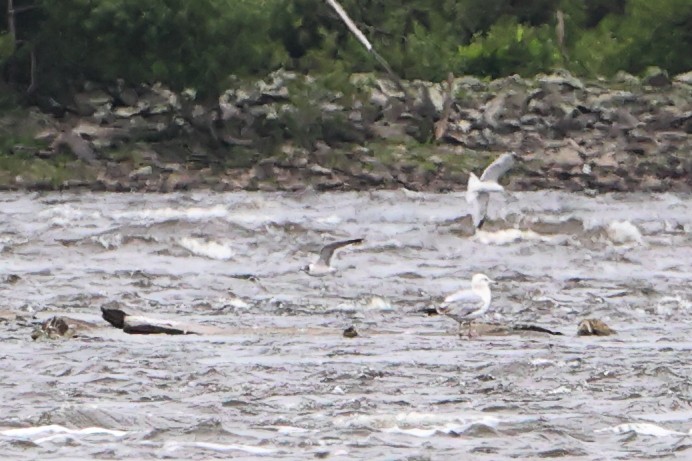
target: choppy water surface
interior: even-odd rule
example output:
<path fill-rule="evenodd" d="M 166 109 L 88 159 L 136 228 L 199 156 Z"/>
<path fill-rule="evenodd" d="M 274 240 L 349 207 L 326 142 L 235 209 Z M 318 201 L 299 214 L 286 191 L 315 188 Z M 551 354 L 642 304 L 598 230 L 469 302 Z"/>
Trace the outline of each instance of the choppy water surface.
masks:
<path fill-rule="evenodd" d="M 0 194 L 0 308 L 39 319 L 61 314 L 95 321 L 100 327 L 72 340 L 31 341 L 31 326 L 20 321 L 0 323 L 0 450 L 6 459 L 218 458 L 327 459 L 519 459 L 549 457 L 568 459 L 690 459 L 692 455 L 692 338 L 692 196 L 627 194 L 592 197 L 554 192 L 516 193 L 505 202 L 494 197 L 487 231 L 469 237 L 464 194 L 387 193 L 287 194 L 198 192 L 172 195 Z M 495 336 L 469 340 L 456 336 L 456 324 L 450 319 L 421 312 L 447 293 L 464 286 L 474 272 L 484 272 L 496 280 L 491 320 L 512 324 L 529 322 L 564 332 L 564 336 Z M 233 333 L 214 336 L 132 336 L 107 326 L 100 318 L 99 307 L 109 303 L 125 310 L 231 328 Z M 340 272 L 331 278 L 312 278 L 299 271 L 325 241 L 364 236 L 365 244 L 342 251 L 334 261 Z M 607 338 L 575 337 L 577 323 L 584 317 L 600 317 L 619 333 Z M 341 331 L 353 324 L 361 334 L 356 339 L 343 338 Z"/>

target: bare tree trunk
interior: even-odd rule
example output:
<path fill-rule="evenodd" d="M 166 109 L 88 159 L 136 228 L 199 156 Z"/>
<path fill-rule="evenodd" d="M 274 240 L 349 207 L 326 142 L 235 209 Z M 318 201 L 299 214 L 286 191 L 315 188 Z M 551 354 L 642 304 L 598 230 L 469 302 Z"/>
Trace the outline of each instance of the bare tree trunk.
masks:
<path fill-rule="evenodd" d="M 16 31 L 15 16 L 15 12 L 13 4 L 13 0 L 8 0 L 7 9 L 8 30 L 14 42 L 16 43 Z"/>
<path fill-rule="evenodd" d="M 565 31 L 564 14 L 560 9 L 556 13 L 556 21 L 557 19 L 556 28 L 556 36 L 559 48 L 563 59 L 567 58 L 564 42 L 565 38 Z"/>
<path fill-rule="evenodd" d="M 450 71 L 447 80 L 447 89 L 441 118 L 434 124 L 434 136 L 436 141 L 441 139 L 446 133 L 449 122 L 449 117 L 453 100 L 453 94 L 452 96 L 454 76 Z"/>
<path fill-rule="evenodd" d="M 35 90 L 37 85 L 36 80 L 36 66 L 37 68 L 36 59 L 36 55 L 34 49 L 32 45 L 30 52 L 30 84 L 26 91 L 27 94 L 32 94 Z"/>

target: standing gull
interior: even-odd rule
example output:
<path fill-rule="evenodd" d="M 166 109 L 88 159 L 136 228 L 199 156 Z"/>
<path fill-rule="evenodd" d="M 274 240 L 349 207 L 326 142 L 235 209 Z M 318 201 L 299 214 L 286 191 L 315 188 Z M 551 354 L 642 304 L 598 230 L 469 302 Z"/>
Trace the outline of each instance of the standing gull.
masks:
<path fill-rule="evenodd" d="M 326 245 L 321 249 L 319 257 L 317 261 L 308 265 L 302 269 L 311 276 L 324 276 L 336 272 L 336 268 L 333 268 L 330 264 L 331 259 L 335 251 L 340 248 L 348 245 L 361 243 L 363 241 L 362 237 L 357 239 L 353 239 L 336 242 Z"/>
<path fill-rule="evenodd" d="M 466 198 L 467 202 L 471 205 L 473 222 L 476 229 L 480 229 L 484 223 L 486 216 L 490 192 L 504 192 L 503 186 L 498 183 L 499 178 L 509 170 L 514 164 L 517 157 L 514 152 L 508 152 L 503 154 L 488 166 L 483 172 L 480 179 L 472 172 L 470 174 L 467 187 Z"/>
<path fill-rule="evenodd" d="M 471 289 L 466 289 L 458 291 L 446 297 L 443 302 L 437 309 L 438 313 L 446 315 L 452 318 L 459 323 L 459 334 L 461 334 L 461 328 L 464 323 L 469 323 L 469 338 L 471 338 L 473 320 L 485 314 L 490 307 L 491 299 L 491 292 L 489 284 L 495 282 L 483 274 L 479 274 L 473 275 L 471 282 Z"/>

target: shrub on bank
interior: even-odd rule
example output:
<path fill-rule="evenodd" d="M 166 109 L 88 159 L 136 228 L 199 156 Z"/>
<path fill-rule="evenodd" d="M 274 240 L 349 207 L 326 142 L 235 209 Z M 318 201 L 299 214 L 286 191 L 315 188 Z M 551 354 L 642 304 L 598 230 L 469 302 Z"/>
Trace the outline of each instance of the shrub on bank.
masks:
<path fill-rule="evenodd" d="M 315 73 L 348 74 L 376 69 L 377 65 L 323 0 L 153 0 L 145 3 L 138 0 L 14 0 L 16 37 L 11 37 L 7 10 L 0 11 L 0 60 L 4 80 L 21 89 L 31 88 L 49 94 L 76 86 L 84 80 L 111 81 L 120 78 L 132 83 L 160 81 L 176 89 L 195 87 L 200 95 L 214 96 L 224 86 L 229 75 L 257 77 L 278 68 Z M 560 66 L 582 75 L 609 75 L 621 70 L 638 73 L 650 65 L 658 65 L 675 74 L 692 68 L 692 3 L 688 0 L 585 0 L 581 2 L 562 0 L 532 0 L 518 3 L 508 0 L 383 0 L 376 2 L 342 0 L 343 7 L 402 78 L 442 81 L 449 72 L 495 77 L 516 73 L 530 75 Z"/>

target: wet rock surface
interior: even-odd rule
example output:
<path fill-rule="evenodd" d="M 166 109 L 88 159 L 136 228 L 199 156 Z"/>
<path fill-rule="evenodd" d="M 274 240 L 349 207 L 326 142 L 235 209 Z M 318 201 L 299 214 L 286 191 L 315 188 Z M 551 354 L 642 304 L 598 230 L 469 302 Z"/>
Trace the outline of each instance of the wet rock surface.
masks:
<path fill-rule="evenodd" d="M 478 171 L 501 151 L 514 150 L 525 160 L 511 181 L 515 190 L 546 188 L 610 191 L 692 191 L 692 86 L 686 73 L 670 79 L 664 72 L 651 68 L 642 79 L 625 74 L 612 81 L 583 81 L 564 71 L 527 80 L 516 76 L 488 82 L 469 77 L 455 78 L 448 83 L 405 82 L 410 99 L 387 80 L 370 75 L 353 75 L 347 92 L 327 89 L 321 81 L 280 70 L 258 82 L 237 82 L 215 101 L 199 100 L 193 91 L 173 92 L 159 85 L 131 87 L 88 84 L 67 102 L 58 119 L 35 108 L 20 117 L 37 144 L 15 144 L 12 153 L 50 159 L 60 155 L 74 159 L 67 162 L 68 175 L 47 181 L 25 174 L 0 179 L 3 188 L 86 188 L 111 191 L 171 191 L 204 188 L 219 190 L 350 190 L 403 187 L 423 191 L 463 190 L 469 170 Z M 11 127 L 19 122 L 6 114 L 2 124 Z"/>
<path fill-rule="evenodd" d="M 31 334 L 31 338 L 34 340 L 68 339 L 80 336 L 81 334 L 94 328 L 95 324 L 90 322 L 63 316 L 53 316 L 35 327 Z"/>
<path fill-rule="evenodd" d="M 605 322 L 599 319 L 583 319 L 579 324 L 577 330 L 577 335 L 582 336 L 608 336 L 616 334 L 615 330 L 611 329 Z"/>

